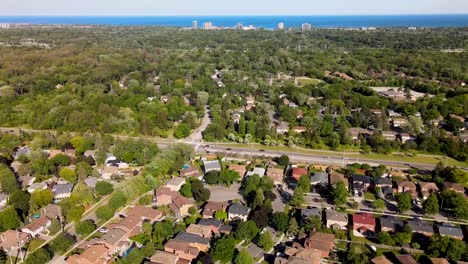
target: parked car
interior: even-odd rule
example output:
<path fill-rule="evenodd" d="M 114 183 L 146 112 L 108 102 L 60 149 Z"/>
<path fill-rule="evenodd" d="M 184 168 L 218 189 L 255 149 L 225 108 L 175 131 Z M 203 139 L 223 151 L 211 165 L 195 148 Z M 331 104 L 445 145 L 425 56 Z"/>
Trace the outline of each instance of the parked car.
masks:
<path fill-rule="evenodd" d="M 108 229 L 105 227 L 104 227 L 100 229 L 99 232 L 104 234 L 108 233 Z"/>

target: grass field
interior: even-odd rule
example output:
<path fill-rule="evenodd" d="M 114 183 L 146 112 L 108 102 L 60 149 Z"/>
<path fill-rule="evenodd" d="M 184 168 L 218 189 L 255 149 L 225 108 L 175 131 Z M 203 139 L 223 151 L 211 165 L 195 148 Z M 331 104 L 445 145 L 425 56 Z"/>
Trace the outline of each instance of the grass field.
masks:
<path fill-rule="evenodd" d="M 32 252 L 33 251 L 34 251 L 46 241 L 39 239 L 34 239 L 30 241 L 28 251 Z"/>
<path fill-rule="evenodd" d="M 297 77 L 296 79 L 299 86 L 307 85 L 311 84 L 312 85 L 316 85 L 322 82 L 324 82 L 323 81 L 319 79 L 315 79 L 306 77 Z"/>
<path fill-rule="evenodd" d="M 393 161 L 404 162 L 409 162 L 435 165 L 441 162 L 450 166 L 457 166 L 468 167 L 468 162 L 461 162 L 449 157 L 434 155 L 419 154 L 415 156 L 410 156 L 403 153 L 383 154 L 374 153 L 364 154 L 363 153 L 355 154 L 358 150 L 349 148 L 342 152 L 319 149 L 292 148 L 285 146 L 268 146 L 257 144 L 251 144 L 247 145 L 243 144 L 225 144 L 221 143 L 216 145 L 229 147 L 238 146 L 244 148 L 256 149 L 260 150 L 261 149 L 275 151 L 284 151 L 308 154 L 313 154 L 324 155 L 332 157 L 346 157 L 347 161 L 354 160 L 358 163 L 363 159 L 369 159 Z M 347 151 L 353 152 L 351 153 L 345 151 Z"/>

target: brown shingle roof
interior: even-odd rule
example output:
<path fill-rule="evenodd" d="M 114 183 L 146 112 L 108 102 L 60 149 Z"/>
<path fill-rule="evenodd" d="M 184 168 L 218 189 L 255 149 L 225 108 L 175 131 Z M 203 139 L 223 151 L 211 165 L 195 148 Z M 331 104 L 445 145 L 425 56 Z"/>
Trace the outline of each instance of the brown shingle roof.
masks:
<path fill-rule="evenodd" d="M 32 231 L 34 231 L 46 225 L 50 220 L 50 219 L 44 216 L 40 216 L 42 217 L 33 220 L 30 224 L 26 225 L 23 229 L 28 229 Z"/>

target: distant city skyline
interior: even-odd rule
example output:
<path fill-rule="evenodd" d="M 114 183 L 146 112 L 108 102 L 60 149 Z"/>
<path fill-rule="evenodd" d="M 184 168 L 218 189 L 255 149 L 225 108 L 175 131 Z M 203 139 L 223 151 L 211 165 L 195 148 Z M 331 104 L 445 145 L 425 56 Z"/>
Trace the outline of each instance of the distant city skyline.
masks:
<path fill-rule="evenodd" d="M 239 0 L 235 1 L 219 0 L 199 0 L 195 1 L 189 0 L 173 0 L 169 1 L 153 0 L 82 0 L 78 1 L 58 0 L 2 0 L 0 11 L 0 16 L 233 16 L 242 15 L 246 16 L 267 15 L 289 16 L 330 15 L 367 15 L 404 14 L 468 14 L 468 0 L 415 0 L 411 1 L 405 0 L 395 0 L 390 2 L 386 0 L 301 0 L 284 1 L 276 0 Z"/>

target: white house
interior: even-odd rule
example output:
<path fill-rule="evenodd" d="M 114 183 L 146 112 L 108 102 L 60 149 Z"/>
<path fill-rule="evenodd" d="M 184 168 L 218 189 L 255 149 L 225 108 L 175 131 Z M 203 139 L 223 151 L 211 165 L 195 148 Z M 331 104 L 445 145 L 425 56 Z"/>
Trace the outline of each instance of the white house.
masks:
<path fill-rule="evenodd" d="M 36 218 L 29 224 L 25 226 L 20 230 L 23 232 L 29 234 L 33 237 L 35 237 L 40 233 L 46 230 L 51 224 L 51 220 L 48 218 L 44 216 L 39 217 L 41 218 Z"/>

